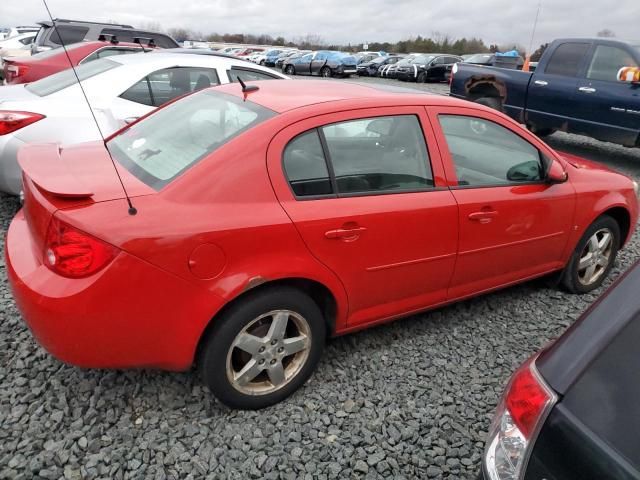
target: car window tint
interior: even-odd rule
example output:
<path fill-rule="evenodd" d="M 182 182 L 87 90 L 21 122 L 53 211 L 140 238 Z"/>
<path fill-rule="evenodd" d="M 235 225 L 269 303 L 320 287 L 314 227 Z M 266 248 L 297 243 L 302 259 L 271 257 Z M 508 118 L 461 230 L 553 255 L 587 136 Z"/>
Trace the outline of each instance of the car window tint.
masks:
<path fill-rule="evenodd" d="M 83 41 L 89 30 L 87 27 L 68 25 L 56 25 L 56 27 L 52 28 L 52 32 L 49 40 L 53 43 L 59 45 L 67 45 L 71 43 L 75 43 Z"/>
<path fill-rule="evenodd" d="M 566 43 L 559 46 L 553 53 L 545 69 L 545 73 L 573 77 L 577 76 L 584 57 L 589 47 L 588 43 Z"/>
<path fill-rule="evenodd" d="M 440 115 L 439 120 L 456 169 L 459 186 L 477 186 L 498 185 L 540 181 L 543 179 L 543 167 L 539 151 L 532 145 L 511 131 L 493 122 L 475 117 L 452 115 Z"/>
<path fill-rule="evenodd" d="M 402 115 L 363 119 L 337 123 L 323 127 L 322 131 L 326 141 L 330 159 L 336 179 L 338 193 L 378 192 L 423 189 L 433 186 L 433 178 L 424 137 L 418 118 L 412 115 Z"/>
<path fill-rule="evenodd" d="M 172 68 L 159 70 L 142 79 L 124 92 L 120 97 L 127 100 L 151 106 L 159 106 L 182 95 L 220 84 L 216 69 L 193 67 L 174 67 Z"/>
<path fill-rule="evenodd" d="M 285 149 L 283 159 L 284 168 L 289 182 L 296 196 L 305 196 L 324 195 L 333 193 L 325 158 L 317 130 L 315 129 L 298 136 L 291 141 Z"/>
<path fill-rule="evenodd" d="M 638 65 L 631 55 L 623 49 L 611 46 L 599 45 L 596 49 L 587 73 L 587 79 L 616 82 L 618 71 L 623 67 L 637 67 Z"/>
<path fill-rule="evenodd" d="M 233 67 L 227 71 L 230 82 L 237 82 L 237 78 L 240 77 L 243 81 L 264 80 L 278 79 L 278 77 L 272 75 L 266 72 L 258 71 L 250 69 L 242 68 L 237 68 Z"/>

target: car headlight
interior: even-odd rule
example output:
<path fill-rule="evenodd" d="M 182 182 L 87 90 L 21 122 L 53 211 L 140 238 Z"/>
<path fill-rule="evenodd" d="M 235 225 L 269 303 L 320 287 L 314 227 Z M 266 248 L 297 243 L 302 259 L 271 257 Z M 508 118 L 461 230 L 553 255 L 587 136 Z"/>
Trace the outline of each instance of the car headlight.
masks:
<path fill-rule="evenodd" d="M 543 424 L 552 407 L 557 401 L 557 396 L 544 381 L 535 367 L 535 356 L 526 362 L 512 377 L 497 410 L 491 427 L 484 459 L 484 465 L 490 480 L 521 480 L 524 476 L 525 469 L 534 443 Z"/>
<path fill-rule="evenodd" d="M 640 197 L 640 186 L 637 181 L 633 181 L 633 186 L 635 193 L 637 197 Z"/>

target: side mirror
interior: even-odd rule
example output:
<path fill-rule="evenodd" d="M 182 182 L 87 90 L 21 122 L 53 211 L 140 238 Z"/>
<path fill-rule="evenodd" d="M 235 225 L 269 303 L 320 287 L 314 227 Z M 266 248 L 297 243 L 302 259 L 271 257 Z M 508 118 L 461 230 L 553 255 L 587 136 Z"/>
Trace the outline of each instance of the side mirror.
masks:
<path fill-rule="evenodd" d="M 623 82 L 630 83 L 633 85 L 640 85 L 640 67 L 622 67 L 618 72 L 617 76 L 617 80 Z"/>
<path fill-rule="evenodd" d="M 567 181 L 568 175 L 566 171 L 561 163 L 555 160 L 551 160 L 551 162 L 547 172 L 546 179 L 549 183 L 563 183 Z"/>

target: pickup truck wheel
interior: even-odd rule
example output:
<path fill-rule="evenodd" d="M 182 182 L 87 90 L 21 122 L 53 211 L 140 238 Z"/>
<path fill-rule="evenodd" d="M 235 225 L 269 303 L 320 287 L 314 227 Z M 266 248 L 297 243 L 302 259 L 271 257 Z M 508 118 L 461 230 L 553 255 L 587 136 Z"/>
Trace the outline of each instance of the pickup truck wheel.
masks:
<path fill-rule="evenodd" d="M 545 137 L 552 135 L 557 130 L 550 128 L 544 128 L 538 129 L 530 125 L 526 127 L 533 133 L 537 136 L 542 138 Z"/>
<path fill-rule="evenodd" d="M 497 110 L 501 112 L 503 111 L 501 99 L 494 97 L 482 97 L 475 100 L 475 103 L 477 103 L 491 108 Z"/>
<path fill-rule="evenodd" d="M 603 215 L 591 224 L 578 243 L 571 258 L 562 275 L 562 284 L 569 292 L 582 294 L 589 292 L 599 287 L 607 276 L 614 264 L 617 253 L 621 243 L 620 239 L 621 235 L 618 223 L 611 216 Z"/>

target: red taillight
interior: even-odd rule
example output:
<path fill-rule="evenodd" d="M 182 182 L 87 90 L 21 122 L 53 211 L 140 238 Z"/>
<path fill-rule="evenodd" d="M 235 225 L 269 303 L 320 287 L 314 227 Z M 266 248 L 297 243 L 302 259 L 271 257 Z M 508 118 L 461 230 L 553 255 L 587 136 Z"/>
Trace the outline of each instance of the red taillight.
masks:
<path fill-rule="evenodd" d="M 551 393 L 544 387 L 534 373 L 534 369 L 529 361 L 515 373 L 511 381 L 510 387 L 505 397 L 505 404 L 515 424 L 525 437 L 529 439 L 534 431 L 538 421 L 553 398 Z"/>
<path fill-rule="evenodd" d="M 120 250 L 65 223 L 53 218 L 49 226 L 44 251 L 44 262 L 48 268 L 59 275 L 71 278 L 83 278 L 98 272 L 114 259 Z"/>
<path fill-rule="evenodd" d="M 8 64 L 6 69 L 7 75 L 7 82 L 11 82 L 12 80 L 25 75 L 29 71 L 29 67 L 25 65 L 15 64 Z"/>
<path fill-rule="evenodd" d="M 45 118 L 45 116 L 37 113 L 18 111 L 0 111 L 0 136 L 8 134 L 18 130 Z"/>

